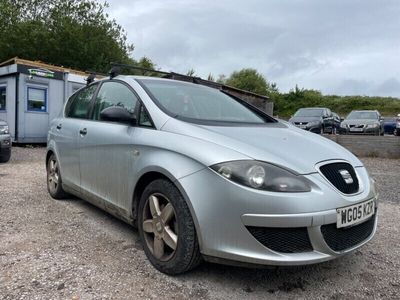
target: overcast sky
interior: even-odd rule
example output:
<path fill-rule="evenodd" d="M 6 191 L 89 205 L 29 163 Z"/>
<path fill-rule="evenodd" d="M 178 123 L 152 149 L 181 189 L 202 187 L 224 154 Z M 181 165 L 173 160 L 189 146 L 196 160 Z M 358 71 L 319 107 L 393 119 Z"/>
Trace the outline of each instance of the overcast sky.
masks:
<path fill-rule="evenodd" d="M 108 14 L 127 30 L 128 40 L 136 46 L 132 56 L 137 59 L 144 55 L 150 58 L 163 70 L 185 73 L 193 67 L 197 74 L 205 79 L 210 72 L 215 78 L 220 74 L 229 75 L 232 71 L 250 67 L 256 69 L 270 81 L 276 82 L 280 91 L 287 91 L 297 84 L 301 87 L 317 89 L 326 94 L 349 94 L 392 96 L 400 97 L 400 1 L 338 0 L 267 0 L 263 1 L 209 0 L 109 0 Z"/>

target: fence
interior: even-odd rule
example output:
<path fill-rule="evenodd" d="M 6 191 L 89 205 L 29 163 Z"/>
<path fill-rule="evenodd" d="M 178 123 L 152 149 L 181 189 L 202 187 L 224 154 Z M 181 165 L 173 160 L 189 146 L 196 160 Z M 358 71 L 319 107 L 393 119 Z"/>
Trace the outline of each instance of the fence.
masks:
<path fill-rule="evenodd" d="M 366 136 L 344 135 L 324 135 L 325 137 L 330 139 L 336 142 L 349 150 L 356 155 L 362 157 L 374 157 L 395 158 L 400 159 L 400 137 L 396 136 Z"/>

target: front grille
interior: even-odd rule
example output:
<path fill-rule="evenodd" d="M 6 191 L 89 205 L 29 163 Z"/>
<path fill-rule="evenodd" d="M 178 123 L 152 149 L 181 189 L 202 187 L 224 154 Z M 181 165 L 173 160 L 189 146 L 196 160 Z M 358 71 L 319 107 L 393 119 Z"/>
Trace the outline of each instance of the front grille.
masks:
<path fill-rule="evenodd" d="M 341 192 L 347 194 L 353 194 L 359 191 L 359 184 L 354 168 L 350 164 L 342 162 L 337 163 L 333 163 L 324 165 L 320 167 L 320 170 L 325 177 Z M 346 171 L 350 174 L 352 179 L 352 183 L 346 183 L 345 179 L 340 172 L 342 171 Z"/>
<path fill-rule="evenodd" d="M 309 123 L 307 122 L 295 122 L 295 125 L 306 125 Z"/>
<path fill-rule="evenodd" d="M 350 128 L 364 128 L 364 125 L 360 124 L 362 125 L 349 125 Z"/>
<path fill-rule="evenodd" d="M 374 228 L 376 212 L 372 217 L 363 223 L 346 228 L 336 228 L 336 223 L 321 226 L 321 232 L 326 242 L 331 249 L 335 251 L 342 251 L 353 247 L 359 244 L 368 238 L 372 233 Z"/>
<path fill-rule="evenodd" d="M 306 227 L 288 228 L 281 228 L 259 227 L 248 226 L 246 227 L 251 234 L 262 244 L 266 247 L 277 252 L 288 253 L 309 252 L 313 250 L 308 234 Z"/>

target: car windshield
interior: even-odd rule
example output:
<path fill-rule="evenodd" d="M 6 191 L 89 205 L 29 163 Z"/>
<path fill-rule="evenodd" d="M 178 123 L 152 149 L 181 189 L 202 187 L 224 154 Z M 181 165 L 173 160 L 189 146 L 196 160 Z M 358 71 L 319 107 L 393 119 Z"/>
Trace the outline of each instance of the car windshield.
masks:
<path fill-rule="evenodd" d="M 378 115 L 376 112 L 366 111 L 352 111 L 347 117 L 347 119 L 378 119 Z"/>
<path fill-rule="evenodd" d="M 263 124 L 269 122 L 273 122 L 259 113 L 245 106 L 235 99 L 218 90 L 200 85 L 177 81 L 171 81 L 152 79 L 142 79 L 138 81 L 146 87 L 153 97 L 153 100 L 166 112 L 176 118 L 202 121 L 229 122 L 247 123 L 258 124 Z"/>
<path fill-rule="evenodd" d="M 295 114 L 294 116 L 297 117 L 321 117 L 323 114 L 324 109 L 299 109 Z"/>

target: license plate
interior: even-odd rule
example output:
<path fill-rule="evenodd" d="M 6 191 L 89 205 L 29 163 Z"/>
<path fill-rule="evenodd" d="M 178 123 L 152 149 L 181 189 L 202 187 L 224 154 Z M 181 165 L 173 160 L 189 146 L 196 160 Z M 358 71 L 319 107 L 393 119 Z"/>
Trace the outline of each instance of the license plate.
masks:
<path fill-rule="evenodd" d="M 357 132 L 363 132 L 363 128 L 350 128 L 350 131 Z"/>
<path fill-rule="evenodd" d="M 299 128 L 304 129 L 306 128 L 306 125 L 298 125 Z"/>
<path fill-rule="evenodd" d="M 370 200 L 365 202 L 354 205 L 341 208 L 337 208 L 337 228 L 345 227 L 353 225 L 361 222 L 367 219 L 372 216 L 375 212 L 375 205 L 374 200 Z"/>

